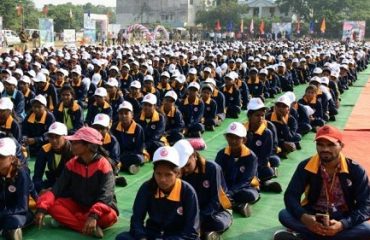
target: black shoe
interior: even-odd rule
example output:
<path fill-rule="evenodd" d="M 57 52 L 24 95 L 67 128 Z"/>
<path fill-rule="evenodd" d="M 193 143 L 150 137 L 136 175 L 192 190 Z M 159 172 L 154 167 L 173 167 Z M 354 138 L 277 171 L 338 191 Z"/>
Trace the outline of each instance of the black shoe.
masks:
<path fill-rule="evenodd" d="M 213 125 L 209 126 L 205 126 L 205 130 L 208 131 L 215 131 L 215 126 Z"/>
<path fill-rule="evenodd" d="M 211 231 L 211 232 L 204 233 L 204 235 L 202 239 L 207 240 L 219 240 L 221 239 L 220 235 L 216 232 L 215 231 Z"/>
<path fill-rule="evenodd" d="M 234 209 L 244 217 L 250 217 L 251 215 L 251 211 L 250 207 L 248 203 L 243 203 L 245 204 L 238 204 Z"/>
<path fill-rule="evenodd" d="M 329 121 L 336 121 L 336 119 L 335 115 L 331 115 L 329 119 Z"/>
<path fill-rule="evenodd" d="M 299 142 L 296 142 L 295 145 L 297 150 L 301 150 L 302 148 Z"/>
<path fill-rule="evenodd" d="M 191 134 L 193 138 L 200 138 L 201 136 L 201 132 L 199 131 L 195 132 L 192 133 L 194 134 Z"/>
<path fill-rule="evenodd" d="M 116 176 L 115 181 L 116 186 L 123 187 L 127 186 L 127 182 L 125 178 L 122 176 Z"/>
<path fill-rule="evenodd" d="M 280 184 L 277 182 L 270 180 L 268 180 L 264 182 L 261 185 L 261 190 L 264 191 L 269 192 L 280 193 L 282 192 L 282 188 Z"/>
<path fill-rule="evenodd" d="M 133 164 L 131 165 L 130 165 L 128 169 L 129 173 L 131 173 L 133 175 L 137 174 L 139 172 L 140 168 L 141 167 L 134 164 Z"/>
<path fill-rule="evenodd" d="M 287 231 L 288 230 L 280 230 L 274 233 L 274 237 L 273 240 L 303 240 L 303 239 L 295 234 L 295 233 Z"/>
<path fill-rule="evenodd" d="M 17 228 L 17 229 L 4 231 L 3 234 L 5 239 L 14 240 L 22 240 L 22 230 L 21 228 Z"/>

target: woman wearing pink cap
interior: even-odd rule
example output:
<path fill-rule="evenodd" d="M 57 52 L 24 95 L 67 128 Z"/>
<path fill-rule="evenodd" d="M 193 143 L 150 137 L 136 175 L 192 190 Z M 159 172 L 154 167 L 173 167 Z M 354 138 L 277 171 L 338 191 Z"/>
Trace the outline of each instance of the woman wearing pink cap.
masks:
<path fill-rule="evenodd" d="M 89 127 L 82 127 L 74 135 L 65 137 L 72 142 L 72 151 L 77 156 L 68 161 L 62 174 L 52 189 L 41 196 L 37 203 L 36 224 L 41 226 L 45 213 L 49 213 L 54 219 L 63 225 L 87 235 L 93 235 L 97 237 L 103 237 L 103 229 L 113 225 L 117 220 L 118 211 L 114 191 L 114 174 L 111 165 L 107 159 L 107 154 L 102 147 L 102 135 L 96 130 Z"/>

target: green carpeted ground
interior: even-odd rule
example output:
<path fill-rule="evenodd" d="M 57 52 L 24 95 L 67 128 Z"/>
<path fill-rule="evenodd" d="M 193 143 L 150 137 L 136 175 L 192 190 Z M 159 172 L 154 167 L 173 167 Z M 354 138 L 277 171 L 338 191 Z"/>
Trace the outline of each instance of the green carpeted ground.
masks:
<path fill-rule="evenodd" d="M 273 233 L 281 227 L 277 217 L 279 210 L 284 207 L 283 200 L 283 194 L 276 194 L 262 193 L 261 200 L 256 204 L 252 206 L 252 216 L 249 218 L 241 218 L 238 214 L 234 214 L 234 221 L 232 226 L 227 232 L 223 234 L 223 239 L 272 240 Z M 105 235 L 104 239 L 114 239 L 119 232 L 128 231 L 132 205 L 138 189 L 143 182 L 151 177 L 152 171 L 152 167 L 150 163 L 144 166 L 138 175 L 133 176 L 124 174 L 128 182 L 128 186 L 124 188 L 116 188 L 120 216 L 117 224 L 105 231 Z M 281 183 L 284 190 L 287 185 L 299 161 L 308 157 L 315 152 L 315 147 L 313 141 L 314 134 L 310 133 L 303 138 L 302 143 L 302 150 L 293 153 L 289 155 L 289 159 L 283 161 L 279 169 L 279 176 L 277 180 Z M 370 73 L 370 69 L 359 74 L 359 79 L 350 90 L 342 95 L 342 105 L 336 122 L 329 123 L 341 128 L 343 128 L 360 94 L 363 87 L 367 81 Z M 46 240 L 51 239 L 55 240 L 60 239 L 87 239 L 89 238 L 64 228 L 52 228 L 47 225 L 41 229 L 33 228 L 25 230 L 24 239 Z M 209 160 L 213 160 L 217 152 L 226 145 L 223 134 L 228 124 L 235 120 L 228 119 L 214 132 L 206 132 L 203 136 L 207 144 L 207 149 L 201 153 Z M 298 98 L 302 96 L 306 86 L 299 86 L 295 88 L 295 92 Z M 238 120 L 243 123 L 246 119 L 246 116 L 243 112 Z M 267 105 L 271 106 L 273 100 L 268 100 Z M 30 168 L 33 169 L 33 162 L 30 162 Z"/>

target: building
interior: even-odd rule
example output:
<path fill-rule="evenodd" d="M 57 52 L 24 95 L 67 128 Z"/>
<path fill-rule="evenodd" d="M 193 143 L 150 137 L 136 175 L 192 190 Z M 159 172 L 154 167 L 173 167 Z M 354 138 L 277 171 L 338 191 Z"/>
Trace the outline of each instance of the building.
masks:
<path fill-rule="evenodd" d="M 205 9 L 214 5 L 216 1 L 212 0 L 117 0 L 116 11 L 117 23 L 121 25 L 123 29 L 135 23 L 150 24 L 159 24 L 174 27 L 180 27 L 195 26 L 196 11 Z"/>
<path fill-rule="evenodd" d="M 293 13 L 291 12 L 286 13 L 281 11 L 275 0 L 238 0 L 239 5 L 240 4 L 247 4 L 249 11 L 247 15 L 246 13 L 246 17 L 250 17 L 250 18 L 254 17 L 259 18 L 270 18 L 279 17 L 284 18 L 291 19 Z"/>

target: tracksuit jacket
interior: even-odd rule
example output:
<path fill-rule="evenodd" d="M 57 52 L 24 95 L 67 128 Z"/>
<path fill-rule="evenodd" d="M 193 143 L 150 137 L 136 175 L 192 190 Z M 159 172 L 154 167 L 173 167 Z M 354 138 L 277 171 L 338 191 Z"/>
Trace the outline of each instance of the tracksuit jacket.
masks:
<path fill-rule="evenodd" d="M 147 238 L 150 239 L 199 239 L 199 212 L 198 201 L 196 193 L 192 186 L 188 183 L 177 178 L 175 185 L 172 190 L 167 196 L 158 188 L 154 184 L 152 179 L 144 183 L 140 188 L 136 196 L 133 208 L 133 214 L 131 218 L 130 233 L 135 239 Z M 144 221 L 148 215 L 145 225 L 144 226 Z"/>
<path fill-rule="evenodd" d="M 359 164 L 340 153 L 340 171 L 338 175 L 344 196 L 345 201 L 350 211 L 344 213 L 344 217 L 339 221 L 342 221 L 345 230 L 370 219 L 370 190 L 368 177 L 364 169 Z M 320 160 L 318 154 L 301 162 L 298 166 L 290 182 L 284 195 L 284 200 L 286 208 L 295 218 L 300 219 L 303 214 L 312 211 L 312 208 L 316 203 L 320 195 L 321 189 L 323 186 L 323 180 L 320 171 Z M 302 194 L 306 197 L 301 201 Z"/>

